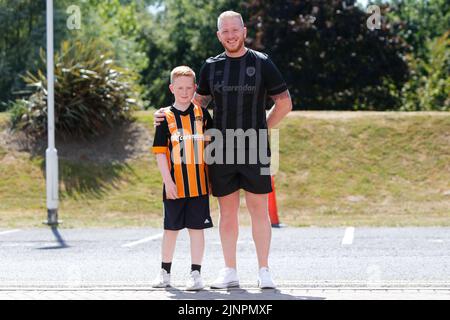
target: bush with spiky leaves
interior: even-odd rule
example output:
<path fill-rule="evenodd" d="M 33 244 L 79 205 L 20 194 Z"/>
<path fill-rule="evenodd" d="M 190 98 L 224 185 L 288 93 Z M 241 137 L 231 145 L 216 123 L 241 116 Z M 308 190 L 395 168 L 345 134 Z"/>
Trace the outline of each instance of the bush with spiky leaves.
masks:
<path fill-rule="evenodd" d="M 82 42 L 77 40 L 72 42 L 66 41 L 62 42 L 60 52 L 55 55 L 55 128 L 58 136 L 88 139 L 99 135 L 115 125 L 130 119 L 132 110 L 139 108 L 139 89 L 136 76 L 128 70 L 117 66 L 112 58 L 114 52 L 103 43 L 97 40 L 93 40 Z M 34 138 L 45 136 L 47 129 L 47 85 L 45 52 L 41 50 L 42 67 L 34 74 L 27 72 L 23 78 L 27 85 L 36 89 L 27 100 L 20 100 L 15 103 L 12 109 L 11 121 L 13 129 L 23 131 Z"/>

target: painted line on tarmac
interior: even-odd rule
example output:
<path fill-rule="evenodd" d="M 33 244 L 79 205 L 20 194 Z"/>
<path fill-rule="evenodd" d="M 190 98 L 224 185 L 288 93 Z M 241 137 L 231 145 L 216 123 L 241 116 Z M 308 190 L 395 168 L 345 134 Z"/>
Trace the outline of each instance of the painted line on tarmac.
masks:
<path fill-rule="evenodd" d="M 432 243 L 444 243 L 444 240 L 440 239 L 429 239 L 428 241 Z"/>
<path fill-rule="evenodd" d="M 136 241 L 122 245 L 122 247 L 131 247 L 144 243 L 148 242 L 162 238 L 163 234 L 164 233 L 162 233 L 152 236 Z"/>
<path fill-rule="evenodd" d="M 353 227 L 350 227 L 346 228 L 343 239 L 342 240 L 342 245 L 350 245 L 353 243 L 354 237 L 355 228 Z"/>
<path fill-rule="evenodd" d="M 0 235 L 4 235 L 14 233 L 21 231 L 21 229 L 14 229 L 12 230 L 2 231 L 1 230 Z"/>

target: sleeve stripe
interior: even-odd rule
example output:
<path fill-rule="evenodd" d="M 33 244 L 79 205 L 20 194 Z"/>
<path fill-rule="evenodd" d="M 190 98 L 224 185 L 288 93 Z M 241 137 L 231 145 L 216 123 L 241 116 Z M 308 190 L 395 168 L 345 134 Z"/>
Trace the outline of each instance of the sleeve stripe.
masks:
<path fill-rule="evenodd" d="M 283 88 L 286 87 L 286 83 L 282 83 L 282 84 L 276 86 L 272 88 L 268 89 L 268 91 L 275 91 L 283 87 Z"/>
<path fill-rule="evenodd" d="M 156 147 L 152 147 L 152 152 L 155 153 L 166 153 L 167 149 L 167 147 L 159 146 L 154 146 Z"/>

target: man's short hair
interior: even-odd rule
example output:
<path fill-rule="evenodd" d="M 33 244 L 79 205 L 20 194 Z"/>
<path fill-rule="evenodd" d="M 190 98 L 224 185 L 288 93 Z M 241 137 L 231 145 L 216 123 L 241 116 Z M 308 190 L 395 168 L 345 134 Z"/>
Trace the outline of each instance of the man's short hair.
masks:
<path fill-rule="evenodd" d="M 229 18 L 236 17 L 240 18 L 242 26 L 244 26 L 243 18 L 242 17 L 240 13 L 233 11 L 226 11 L 222 13 L 221 13 L 217 20 L 217 29 L 220 30 L 221 20 L 225 18 Z"/>
<path fill-rule="evenodd" d="M 179 77 L 184 76 L 192 77 L 195 84 L 196 80 L 195 72 L 189 67 L 187 66 L 178 66 L 171 71 L 170 78 L 170 83 L 172 84 L 175 79 Z"/>

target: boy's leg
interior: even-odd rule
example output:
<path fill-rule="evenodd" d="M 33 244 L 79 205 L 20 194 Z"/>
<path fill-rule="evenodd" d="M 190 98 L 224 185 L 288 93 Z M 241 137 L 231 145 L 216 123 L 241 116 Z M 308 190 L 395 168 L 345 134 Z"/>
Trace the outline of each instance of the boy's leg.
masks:
<path fill-rule="evenodd" d="M 170 263 L 172 262 L 175 248 L 177 236 L 179 231 L 169 230 L 164 230 L 162 242 L 162 262 L 165 263 Z"/>
<path fill-rule="evenodd" d="M 162 242 L 162 262 L 167 263 L 172 262 L 177 237 L 179 230 L 184 229 L 184 208 L 187 201 L 183 198 L 179 199 L 171 200 L 164 200 L 164 230 Z"/>
<path fill-rule="evenodd" d="M 186 290 L 195 290 L 195 291 L 203 289 L 204 285 L 200 274 L 201 270 L 201 266 L 204 252 L 204 233 L 203 229 L 188 229 L 189 234 L 190 238 L 191 258 L 192 263 L 191 267 L 191 271 L 188 278 L 186 285 Z"/>
<path fill-rule="evenodd" d="M 162 263 L 160 271 L 152 283 L 152 287 L 157 288 L 165 288 L 170 286 L 170 271 L 177 237 L 178 231 L 164 229 L 161 250 Z"/>
<path fill-rule="evenodd" d="M 185 225 L 189 232 L 192 264 L 201 265 L 204 252 L 204 228 L 211 228 L 213 225 L 210 214 L 209 199 L 209 195 L 204 195 L 197 197 L 189 198 L 186 203 L 185 212 Z"/>
<path fill-rule="evenodd" d="M 191 258 L 191 262 L 192 264 L 201 265 L 204 253 L 205 242 L 204 239 L 204 230 L 202 229 L 199 230 L 195 229 L 188 229 L 189 234 L 190 238 Z"/>
<path fill-rule="evenodd" d="M 213 226 L 212 220 L 210 215 L 209 198 L 208 194 L 191 198 L 190 197 L 186 203 L 185 212 L 185 225 L 188 230 L 190 238 L 191 258 L 192 263 L 191 270 L 186 286 L 186 290 L 200 290 L 204 288 L 204 285 L 200 274 L 204 251 L 204 229 L 209 228 Z"/>

